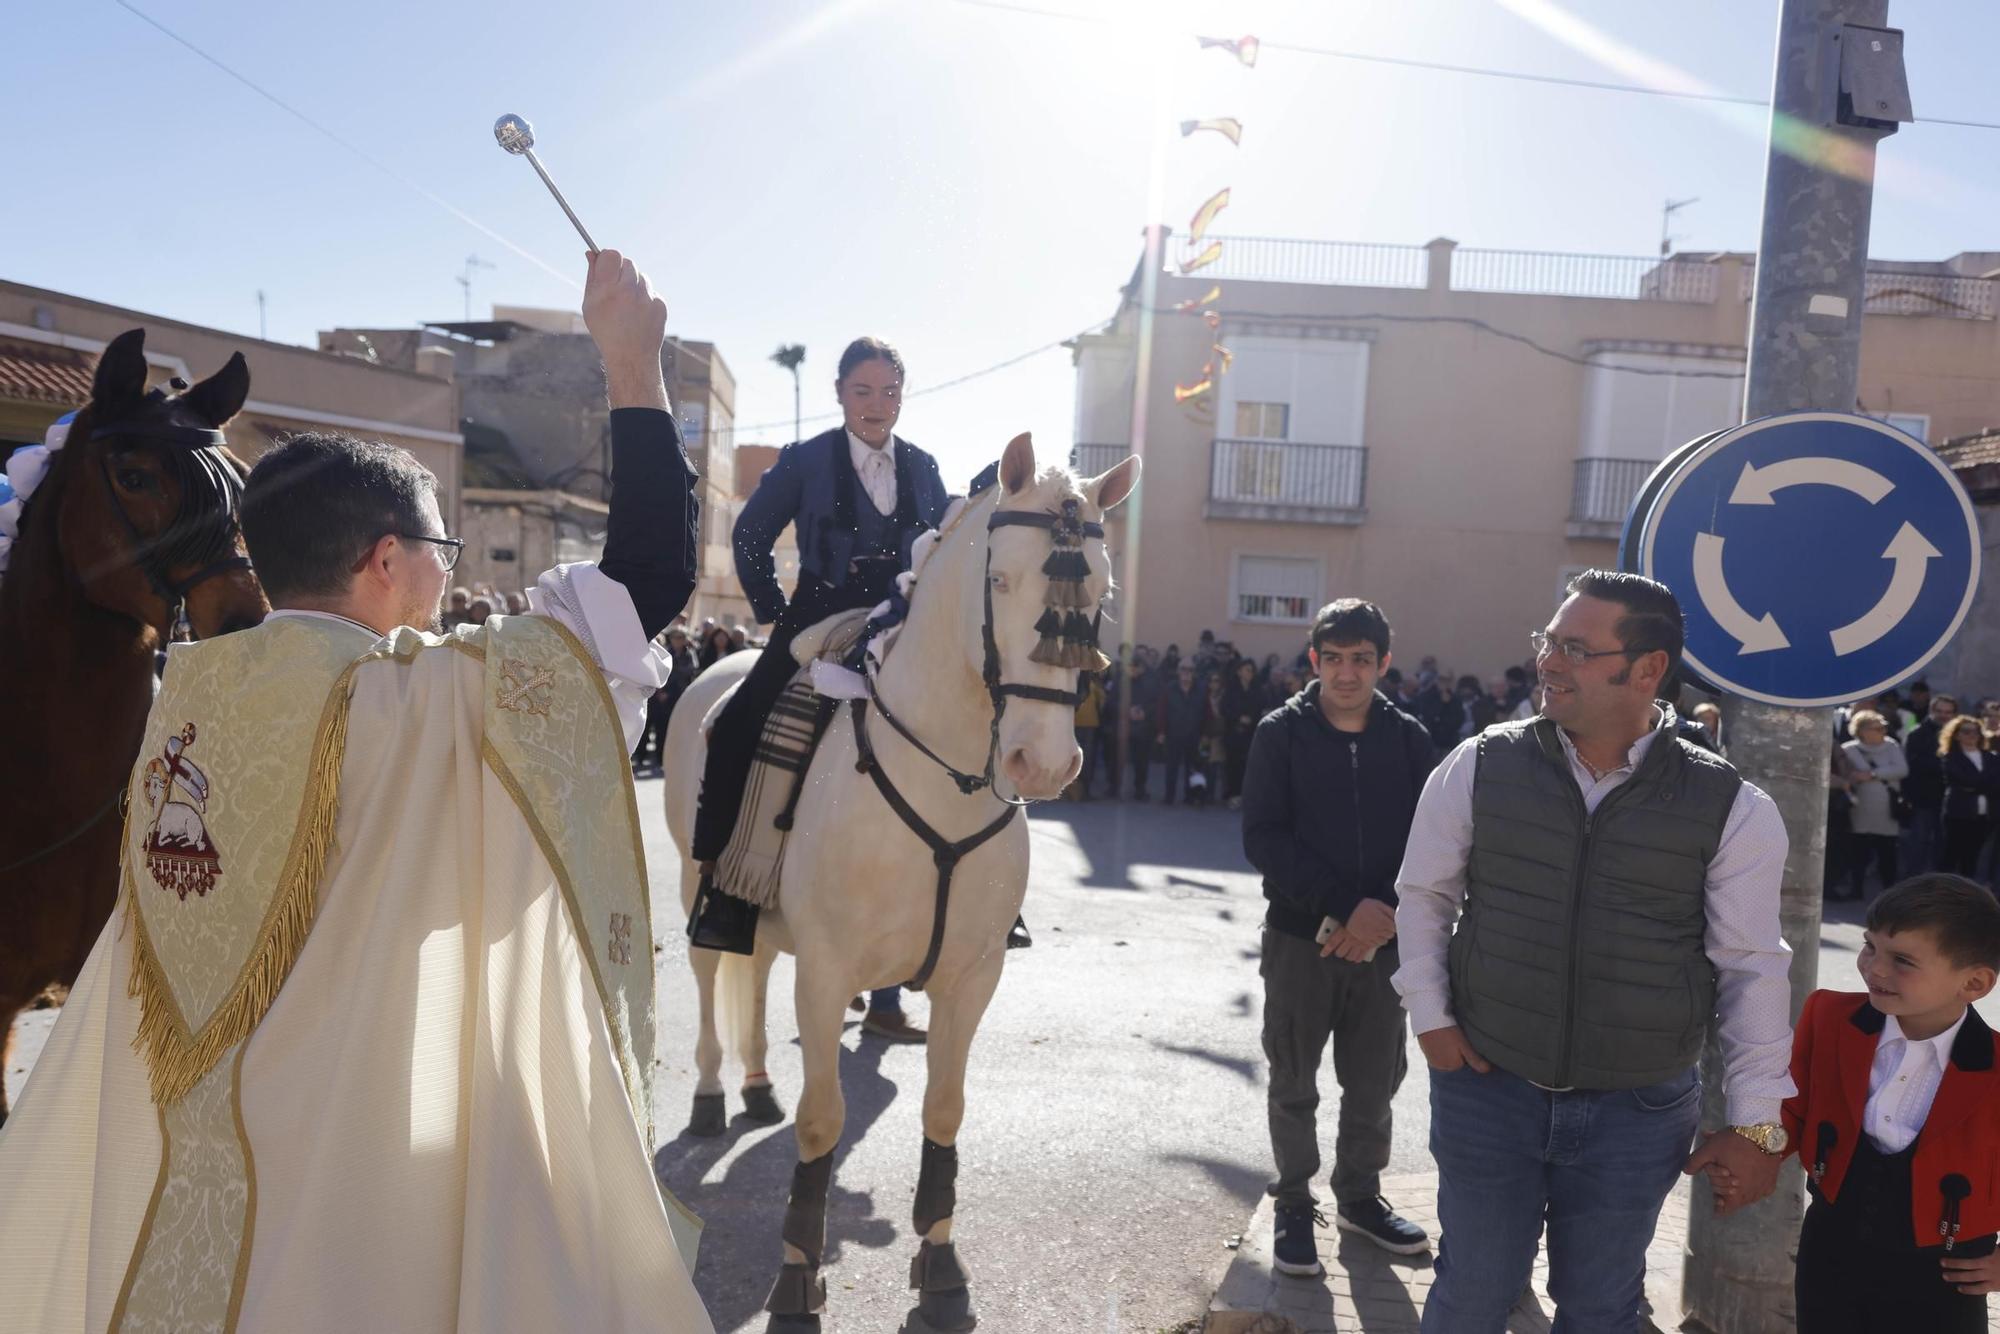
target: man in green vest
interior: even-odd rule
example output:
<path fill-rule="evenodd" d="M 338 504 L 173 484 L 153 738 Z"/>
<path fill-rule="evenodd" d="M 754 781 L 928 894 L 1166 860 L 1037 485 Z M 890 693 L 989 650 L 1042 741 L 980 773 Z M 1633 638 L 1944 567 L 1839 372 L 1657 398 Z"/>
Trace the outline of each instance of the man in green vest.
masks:
<path fill-rule="evenodd" d="M 1499 1334 L 1529 1278 L 1545 1222 L 1558 1327 L 1601 1334 L 1637 1331 L 1647 1249 L 1664 1199 L 1682 1172 L 1709 1172 L 1719 1212 L 1732 1212 L 1773 1190 L 1784 1142 L 1779 1103 L 1790 1094 L 1789 953 L 1780 933 L 1779 898 L 1788 838 L 1774 804 L 1721 759 L 1679 738 L 1672 708 L 1655 702 L 1659 683 L 1679 666 L 1684 631 L 1680 607 L 1667 587 L 1637 575 L 1590 570 L 1576 578 L 1550 625 L 1532 635 L 1544 701 L 1540 717 L 1493 726 L 1457 747 L 1431 775 L 1419 804 L 1397 887 L 1401 966 L 1394 979 L 1431 1070 L 1431 1149 L 1439 1168 L 1440 1260 L 1423 1316 L 1425 1334 Z M 1719 1016 L 1729 1128 L 1692 1149 L 1701 1104 L 1697 1065 L 1710 1021 Z"/>

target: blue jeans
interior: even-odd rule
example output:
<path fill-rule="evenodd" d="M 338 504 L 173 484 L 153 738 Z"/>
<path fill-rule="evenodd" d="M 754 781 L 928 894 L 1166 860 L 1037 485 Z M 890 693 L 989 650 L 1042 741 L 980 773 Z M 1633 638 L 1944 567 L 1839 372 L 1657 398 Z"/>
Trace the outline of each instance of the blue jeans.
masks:
<path fill-rule="evenodd" d="M 1653 1087 L 1613 1092 L 1549 1092 L 1500 1069 L 1483 1075 L 1467 1067 L 1449 1073 L 1431 1072 L 1431 1150 L 1440 1172 L 1438 1270 L 1423 1313 L 1424 1334 L 1502 1334 L 1511 1307 L 1527 1287 L 1546 1220 L 1555 1334 L 1637 1334 L 1646 1254 L 1662 1206 L 1689 1154 L 1699 1117 L 1700 1087 L 1695 1069 Z"/>

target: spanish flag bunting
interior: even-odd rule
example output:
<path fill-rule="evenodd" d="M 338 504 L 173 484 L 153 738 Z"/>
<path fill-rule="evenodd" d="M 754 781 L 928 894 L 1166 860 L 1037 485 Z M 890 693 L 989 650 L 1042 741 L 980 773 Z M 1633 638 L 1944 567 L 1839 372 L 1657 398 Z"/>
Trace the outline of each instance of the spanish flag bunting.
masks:
<path fill-rule="evenodd" d="M 1178 313 L 1192 312 L 1202 306 L 1211 304 L 1219 300 L 1222 294 L 1222 289 L 1219 284 L 1211 287 L 1209 291 L 1199 298 L 1195 298 L 1182 301 L 1176 304 L 1173 309 Z"/>
<path fill-rule="evenodd" d="M 1206 372 L 1206 367 L 1203 378 L 1191 384 L 1176 384 L 1174 388 L 1174 396 L 1176 404 L 1182 404 L 1209 393 L 1213 388 L 1213 380 Z"/>
<path fill-rule="evenodd" d="M 1217 133 L 1228 139 L 1234 145 L 1240 145 L 1243 126 L 1239 119 L 1231 117 L 1181 121 L 1180 127 L 1183 137 L 1189 137 L 1199 132 L 1206 131 Z"/>
<path fill-rule="evenodd" d="M 1211 223 L 1229 205 L 1231 190 L 1226 186 L 1206 200 L 1191 218 L 1187 243 L 1191 245 L 1202 240 Z"/>
<path fill-rule="evenodd" d="M 1255 36 L 1246 35 L 1235 39 L 1210 37 L 1197 37 L 1201 49 L 1221 49 L 1231 52 L 1245 67 L 1255 67 L 1259 48 L 1259 41 Z"/>
<path fill-rule="evenodd" d="M 1222 256 L 1223 248 L 1221 241 L 1212 241 L 1198 253 L 1184 258 L 1181 262 L 1181 271 L 1183 275 L 1190 274 L 1218 260 Z"/>

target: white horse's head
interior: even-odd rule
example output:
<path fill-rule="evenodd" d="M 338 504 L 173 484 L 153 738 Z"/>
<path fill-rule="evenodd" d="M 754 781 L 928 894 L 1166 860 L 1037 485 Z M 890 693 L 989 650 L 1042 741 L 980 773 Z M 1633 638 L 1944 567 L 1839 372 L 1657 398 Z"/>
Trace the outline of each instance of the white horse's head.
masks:
<path fill-rule="evenodd" d="M 1004 683 L 1070 693 L 1078 687 L 1078 669 L 1033 660 L 1043 636 L 1036 626 L 1049 611 L 1050 576 L 1043 569 L 1057 545 L 1049 528 L 1019 526 L 987 527 L 993 513 L 1011 511 L 1060 516 L 1066 502 L 1074 502 L 1078 519 L 1095 524 L 1129 495 L 1139 476 L 1139 459 L 1129 457 L 1097 478 L 1079 479 L 1060 466 L 1038 472 L 1031 438 L 1023 433 L 1008 444 L 1001 461 L 995 500 L 978 499 L 968 516 L 978 525 L 969 545 L 987 559 L 967 562 L 969 579 L 987 578 L 1000 680 Z M 1077 773 L 1083 759 L 1075 739 L 1073 706 L 1010 696 L 1001 716 L 996 772 L 1022 797 L 1044 799 L 1056 797 Z M 1102 537 L 1084 537 L 1081 550 L 1088 566 L 1082 614 L 1091 618 L 1111 587 L 1111 565 Z M 961 600 L 968 670 L 977 678 L 984 667 L 985 596 L 975 584 Z"/>

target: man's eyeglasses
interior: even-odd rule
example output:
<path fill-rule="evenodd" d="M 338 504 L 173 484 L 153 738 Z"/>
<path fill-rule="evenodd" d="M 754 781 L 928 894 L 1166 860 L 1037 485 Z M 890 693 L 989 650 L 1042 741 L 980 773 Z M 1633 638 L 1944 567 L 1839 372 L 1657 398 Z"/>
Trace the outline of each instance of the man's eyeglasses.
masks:
<path fill-rule="evenodd" d="M 462 539 L 447 537 L 434 537 L 416 534 L 398 533 L 394 535 L 407 540 L 413 540 L 431 544 L 439 548 L 439 558 L 446 572 L 452 571 L 464 549 L 465 544 Z"/>
<path fill-rule="evenodd" d="M 1576 666 L 1595 658 L 1610 656 L 1632 656 L 1636 651 L 1624 648 L 1609 650 L 1592 651 L 1580 642 L 1572 640 L 1559 641 L 1552 639 L 1545 631 L 1534 631 L 1528 635 L 1537 658 L 1559 654 Z"/>

